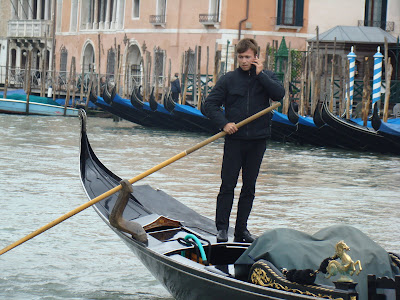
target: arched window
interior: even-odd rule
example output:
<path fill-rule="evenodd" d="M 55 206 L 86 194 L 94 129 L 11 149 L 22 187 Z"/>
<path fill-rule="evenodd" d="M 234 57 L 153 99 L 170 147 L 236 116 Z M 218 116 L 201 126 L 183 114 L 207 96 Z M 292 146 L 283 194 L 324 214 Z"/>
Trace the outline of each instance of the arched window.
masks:
<path fill-rule="evenodd" d="M 108 51 L 107 56 L 107 62 L 106 77 L 107 79 L 114 78 L 115 72 L 115 61 L 116 63 L 115 57 L 116 57 L 114 48 L 110 48 Z"/>
<path fill-rule="evenodd" d="M 67 69 L 67 64 L 68 52 L 64 45 L 62 46 L 60 50 L 60 77 L 65 81 L 66 81 Z"/>

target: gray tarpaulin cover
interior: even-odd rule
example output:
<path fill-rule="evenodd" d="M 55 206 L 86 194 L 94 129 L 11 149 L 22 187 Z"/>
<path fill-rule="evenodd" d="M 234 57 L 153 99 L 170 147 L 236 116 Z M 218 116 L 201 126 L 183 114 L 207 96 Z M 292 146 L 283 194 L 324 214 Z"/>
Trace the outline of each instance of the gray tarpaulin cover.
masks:
<path fill-rule="evenodd" d="M 357 277 L 354 273 L 353 278 L 354 282 L 358 282 L 357 289 L 361 299 L 367 299 L 367 274 L 375 274 L 377 277 L 386 276 L 394 278 L 394 275 L 400 274 L 399 269 L 393 265 L 387 252 L 380 246 L 359 230 L 353 227 L 344 225 L 337 225 L 323 229 L 312 235 L 291 229 L 287 229 L 281 228 L 267 231 L 261 236 L 253 242 L 251 246 L 239 257 L 235 264 L 252 264 L 261 258 L 270 261 L 279 269 L 312 269 L 317 270 L 324 259 L 335 254 L 335 248 L 336 243 L 342 240 L 350 247 L 349 254 L 353 261 L 360 260 L 363 270 Z M 333 286 L 332 278 L 335 282 L 340 275 L 326 279 L 325 274 L 319 273 L 315 283 Z"/>

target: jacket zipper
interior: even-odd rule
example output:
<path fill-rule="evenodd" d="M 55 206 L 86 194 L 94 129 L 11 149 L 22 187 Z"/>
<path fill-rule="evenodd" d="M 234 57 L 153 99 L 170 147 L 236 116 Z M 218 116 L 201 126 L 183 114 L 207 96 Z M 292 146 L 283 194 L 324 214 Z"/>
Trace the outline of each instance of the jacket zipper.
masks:
<path fill-rule="evenodd" d="M 248 82 L 247 99 L 247 116 L 249 116 L 250 104 L 250 88 L 251 74 L 249 70 L 248 74 L 249 78 L 248 77 Z M 246 126 L 246 136 L 248 137 L 249 135 L 248 130 L 248 126 Z"/>

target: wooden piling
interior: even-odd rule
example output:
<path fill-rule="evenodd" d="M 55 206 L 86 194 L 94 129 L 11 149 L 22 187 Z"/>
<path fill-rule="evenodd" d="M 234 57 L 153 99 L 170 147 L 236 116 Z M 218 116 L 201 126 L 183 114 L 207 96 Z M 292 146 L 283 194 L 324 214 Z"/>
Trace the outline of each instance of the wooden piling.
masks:
<path fill-rule="evenodd" d="M 366 126 L 367 124 L 368 115 L 369 109 L 369 104 L 371 92 L 370 81 L 370 75 L 369 62 L 368 57 L 365 57 L 364 68 L 364 75 L 363 82 L 364 88 L 363 86 L 362 105 L 362 113 L 363 125 Z"/>
<path fill-rule="evenodd" d="M 93 79 L 93 68 L 91 68 L 90 73 L 89 83 L 86 99 L 85 105 L 85 109 L 86 111 L 88 110 L 88 106 L 90 98 L 91 88 L 92 90 L 92 85 L 94 80 Z"/>
<path fill-rule="evenodd" d="M 56 97 L 56 93 L 57 87 L 56 89 L 57 82 L 55 66 L 56 64 L 56 58 L 55 49 L 56 45 L 55 32 L 54 26 L 53 25 L 53 29 L 52 48 L 52 91 L 53 101 L 55 101 Z M 53 4 L 54 3 L 56 2 L 53 0 Z"/>
<path fill-rule="evenodd" d="M 7 97 L 8 84 L 9 84 L 8 80 L 9 68 L 9 54 L 10 48 L 9 50 L 10 41 L 8 37 L 7 39 L 7 45 L 6 62 L 6 69 L 5 80 L 4 91 L 3 98 L 6 99 Z"/>
<path fill-rule="evenodd" d="M 202 90 L 201 87 L 201 46 L 198 46 L 198 50 L 197 69 L 197 84 L 194 83 L 193 85 L 194 87 L 197 85 L 197 89 L 198 93 L 197 98 L 197 107 L 200 111 L 201 105 Z"/>
<path fill-rule="evenodd" d="M 334 96 L 334 80 L 335 68 L 336 64 L 335 62 L 336 56 L 335 58 L 336 44 L 336 36 L 334 39 L 334 47 L 332 57 L 331 68 L 331 73 L 330 92 L 330 96 L 329 109 L 332 113 L 333 112 Z"/>
<path fill-rule="evenodd" d="M 190 47 L 189 49 L 186 53 L 185 51 L 185 64 L 184 77 L 183 81 L 184 81 L 183 91 L 182 98 L 182 104 L 185 105 L 186 103 L 186 98 L 188 83 L 188 71 L 189 59 Z"/>
<path fill-rule="evenodd" d="M 152 82 L 151 77 L 152 64 L 152 60 L 150 51 L 147 51 L 146 56 L 147 68 L 147 75 L 146 86 L 148 98 L 150 97 L 151 91 L 151 87 L 152 87 L 154 82 Z"/>
<path fill-rule="evenodd" d="M 84 74 L 85 62 L 85 56 L 82 57 L 81 75 L 81 80 L 80 85 L 81 83 L 80 90 L 80 103 L 83 103 L 84 87 L 84 80 L 85 72 Z"/>
<path fill-rule="evenodd" d="M 344 72 L 345 72 L 342 68 L 342 63 L 344 59 L 341 56 L 338 61 L 339 79 L 339 96 L 338 94 L 339 99 L 338 101 L 339 103 L 338 110 L 336 110 L 336 115 L 340 115 L 342 114 L 343 96 L 343 92 L 344 86 L 343 88 L 344 78 Z"/>
<path fill-rule="evenodd" d="M 218 80 L 220 68 L 221 56 L 221 51 L 219 50 L 218 49 L 215 53 L 214 61 L 214 65 L 213 82 L 213 86 L 215 86 L 215 85 Z"/>
<path fill-rule="evenodd" d="M 166 97 L 169 97 L 171 88 L 171 74 L 172 70 L 171 69 L 171 59 L 169 59 L 168 62 L 168 75 L 167 82 L 166 93 Z"/>
<path fill-rule="evenodd" d="M 97 94 L 100 95 L 101 81 L 100 82 L 101 78 L 101 40 L 100 33 L 98 33 L 98 67 L 97 71 L 98 75 L 97 78 Z"/>
<path fill-rule="evenodd" d="M 387 123 L 388 116 L 388 112 L 390 95 L 390 91 L 391 79 L 393 68 L 391 64 L 391 59 L 388 55 L 388 44 L 386 36 L 384 39 L 384 51 L 385 71 L 385 79 L 386 83 L 385 92 L 384 106 L 383 113 L 383 121 Z"/>
<path fill-rule="evenodd" d="M 119 44 L 116 50 L 116 76 L 115 80 L 116 92 L 119 93 L 120 82 L 121 66 L 122 65 L 121 60 L 120 50 L 120 46 Z M 144 69 L 144 66 L 143 67 Z"/>
<path fill-rule="evenodd" d="M 26 114 L 29 115 L 29 101 L 31 90 L 31 62 L 32 58 L 31 51 L 30 49 L 27 53 L 27 72 L 24 74 L 26 74 L 27 82 L 27 87 L 26 91 L 27 95 L 26 100 Z"/>
<path fill-rule="evenodd" d="M 282 112 L 283 114 L 287 114 L 289 105 L 290 93 L 291 72 L 291 46 L 289 42 L 288 61 L 287 66 L 284 78 L 284 83 L 285 95 L 283 99 Z"/>
<path fill-rule="evenodd" d="M 166 93 L 166 89 L 165 85 L 167 76 L 166 73 L 167 75 L 167 52 L 165 49 L 164 53 L 163 66 L 163 71 L 161 75 L 162 75 L 162 89 L 161 102 L 162 104 Z M 170 69 L 169 72 L 170 74 Z"/>
<path fill-rule="evenodd" d="M 67 108 L 69 103 L 70 93 L 71 80 L 72 70 L 72 60 L 71 60 L 69 76 L 68 77 L 67 84 L 67 88 L 64 106 L 64 116 L 66 116 Z"/>
<path fill-rule="evenodd" d="M 192 90 L 192 94 L 193 104 L 198 104 L 196 103 L 197 99 L 197 83 L 198 65 L 197 63 L 198 59 L 198 47 L 200 47 L 196 45 L 195 47 L 194 60 L 194 66 L 193 79 Z"/>
<path fill-rule="evenodd" d="M 324 62 L 324 74 L 323 79 L 324 77 L 323 94 L 325 98 L 327 95 L 327 90 L 328 72 L 328 56 L 327 45 L 325 45 Z"/>
<path fill-rule="evenodd" d="M 74 55 L 72 58 L 73 73 L 72 76 L 72 87 L 73 91 L 72 96 L 72 106 L 74 109 L 75 105 L 76 87 L 76 60 Z"/>
<path fill-rule="evenodd" d="M 311 77 L 312 71 L 311 71 L 312 51 L 312 47 L 309 47 L 309 48 L 306 54 L 307 56 L 307 68 L 305 74 L 306 75 L 305 80 L 305 96 L 304 107 L 305 113 L 306 115 L 310 113 L 312 115 L 314 112 L 310 110 L 310 101 Z"/>
<path fill-rule="evenodd" d="M 386 67 L 385 69 L 386 75 L 385 73 L 386 83 L 386 89 L 384 102 L 383 117 L 383 121 L 386 122 L 387 122 L 388 118 L 388 110 L 389 106 L 390 94 L 391 78 L 393 69 L 391 62 L 391 58 L 389 56 L 387 63 L 385 63 Z"/>
<path fill-rule="evenodd" d="M 305 116 L 305 79 L 306 79 L 308 59 L 308 55 L 305 55 L 302 62 L 301 82 L 300 83 L 300 93 L 299 108 L 299 112 L 298 112 L 301 116 Z"/>
<path fill-rule="evenodd" d="M 269 64 L 270 54 L 269 56 L 270 48 L 270 43 L 268 42 L 266 47 L 265 58 L 263 64 L 263 69 L 269 70 Z M 236 58 L 236 55 L 235 56 Z"/>
<path fill-rule="evenodd" d="M 49 87 L 48 84 L 48 73 L 47 73 L 49 69 L 50 62 L 51 61 L 46 58 L 50 58 L 50 54 L 48 55 L 47 47 L 48 39 L 47 35 L 45 33 L 45 39 L 44 56 L 44 78 L 45 82 L 44 84 L 45 94 Z"/>
<path fill-rule="evenodd" d="M 209 46 L 207 46 L 207 50 L 206 57 L 207 61 L 206 62 L 206 79 L 204 91 L 205 98 L 209 97 L 208 96 L 208 90 L 209 74 Z"/>

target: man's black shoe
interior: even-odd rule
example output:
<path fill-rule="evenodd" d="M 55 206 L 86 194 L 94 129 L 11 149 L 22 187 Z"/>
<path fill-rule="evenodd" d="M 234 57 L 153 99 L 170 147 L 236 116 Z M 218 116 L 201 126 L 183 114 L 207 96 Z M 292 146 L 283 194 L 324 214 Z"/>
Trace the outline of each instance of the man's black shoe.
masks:
<path fill-rule="evenodd" d="M 248 230 L 246 230 L 240 233 L 241 234 L 235 233 L 234 239 L 234 242 L 247 243 L 251 243 L 255 240 L 254 239 Z"/>
<path fill-rule="evenodd" d="M 218 230 L 218 233 L 216 239 L 217 239 L 217 243 L 225 242 L 229 241 L 228 240 L 227 230 Z"/>

